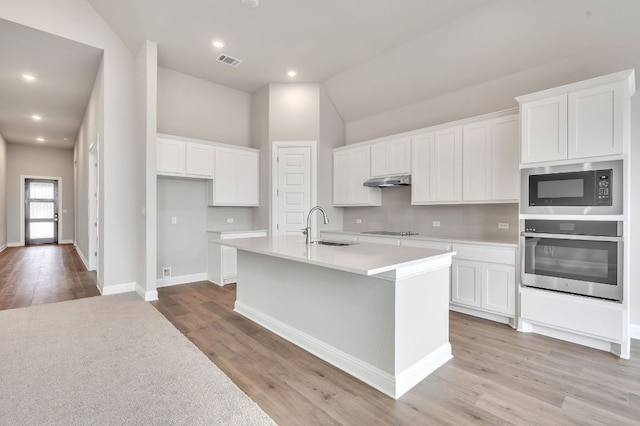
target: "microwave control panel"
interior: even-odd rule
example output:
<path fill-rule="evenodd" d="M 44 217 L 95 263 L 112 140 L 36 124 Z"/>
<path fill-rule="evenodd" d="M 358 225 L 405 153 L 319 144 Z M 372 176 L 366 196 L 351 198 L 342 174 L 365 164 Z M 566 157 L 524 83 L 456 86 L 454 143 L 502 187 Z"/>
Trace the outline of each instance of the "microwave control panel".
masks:
<path fill-rule="evenodd" d="M 612 206 L 611 193 L 611 176 L 612 172 L 611 168 L 606 170 L 598 170 L 595 172 L 596 176 L 596 194 L 595 204 L 599 206 Z"/>

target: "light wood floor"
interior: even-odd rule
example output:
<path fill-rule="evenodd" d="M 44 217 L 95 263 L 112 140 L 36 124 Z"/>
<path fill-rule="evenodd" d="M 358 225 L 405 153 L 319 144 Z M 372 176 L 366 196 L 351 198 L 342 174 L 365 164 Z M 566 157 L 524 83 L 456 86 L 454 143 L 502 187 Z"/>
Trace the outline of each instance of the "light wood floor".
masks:
<path fill-rule="evenodd" d="M 96 273 L 87 271 L 73 245 L 45 245 L 8 248 L 0 253 L 0 310 L 23 307 L 40 304 L 57 302 L 100 295 L 96 285 Z"/>
<path fill-rule="evenodd" d="M 632 342 L 632 360 L 622 360 L 610 354 L 533 334 L 519 333 L 507 326 L 451 312 L 450 336 L 454 358 L 399 399 L 395 401 L 232 311 L 236 288 L 232 285 L 222 287 L 203 282 L 159 289 L 159 301 L 152 303 L 280 425 L 425 425 L 440 424 L 461 425 L 473 423 L 539 425 L 591 424 L 610 425 L 640 424 L 640 341 Z"/>

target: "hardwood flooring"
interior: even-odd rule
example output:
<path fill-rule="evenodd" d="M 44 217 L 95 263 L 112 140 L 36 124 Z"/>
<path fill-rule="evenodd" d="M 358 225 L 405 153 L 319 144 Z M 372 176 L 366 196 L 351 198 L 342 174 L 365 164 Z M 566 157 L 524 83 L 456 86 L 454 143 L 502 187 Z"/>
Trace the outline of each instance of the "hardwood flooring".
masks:
<path fill-rule="evenodd" d="M 0 253 L 0 310 L 23 307 L 40 304 L 57 302 L 100 295 L 96 285 L 96 273 L 87 271 L 73 245 L 44 245 L 8 248 Z"/>
<path fill-rule="evenodd" d="M 611 354 L 534 334 L 519 333 L 507 326 L 453 312 L 450 316 L 450 336 L 454 358 L 396 401 L 379 392 L 234 312 L 235 285 L 219 287 L 206 281 L 159 289 L 159 301 L 152 304 L 195 344 L 280 425 L 433 425 L 438 424 L 459 425 L 481 423 L 495 425 L 507 424 L 530 425 L 615 425 L 640 424 L 640 341 L 632 342 L 632 360 L 622 360 Z"/>

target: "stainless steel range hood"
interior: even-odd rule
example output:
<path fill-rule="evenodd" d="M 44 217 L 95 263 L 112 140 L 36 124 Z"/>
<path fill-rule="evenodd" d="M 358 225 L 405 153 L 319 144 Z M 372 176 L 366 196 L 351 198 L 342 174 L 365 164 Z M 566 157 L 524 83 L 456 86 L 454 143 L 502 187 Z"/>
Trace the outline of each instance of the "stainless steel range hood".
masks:
<path fill-rule="evenodd" d="M 372 178 L 363 183 L 364 186 L 369 187 L 375 187 L 379 188 L 399 186 L 407 186 L 411 185 L 411 175 L 403 175 L 399 176 L 380 177 Z"/>

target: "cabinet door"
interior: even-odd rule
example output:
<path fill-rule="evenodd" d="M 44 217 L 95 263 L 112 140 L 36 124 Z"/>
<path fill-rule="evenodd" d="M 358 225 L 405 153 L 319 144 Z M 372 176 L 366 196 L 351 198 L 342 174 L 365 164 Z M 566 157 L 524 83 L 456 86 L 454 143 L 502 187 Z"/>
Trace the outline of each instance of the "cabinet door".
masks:
<path fill-rule="evenodd" d="M 231 247 L 225 246 L 220 246 L 221 254 L 221 268 L 222 272 L 223 284 L 226 284 L 231 282 L 235 282 L 237 275 L 237 249 Z"/>
<path fill-rule="evenodd" d="M 521 163 L 528 163 L 544 161 L 561 160 L 567 158 L 567 95 L 562 95 L 546 99 L 522 104 L 521 111 L 522 127 L 521 131 L 522 147 Z"/>
<path fill-rule="evenodd" d="M 370 149 L 371 157 L 370 176 L 373 177 L 381 176 L 385 176 L 389 174 L 388 157 L 388 144 L 389 143 L 385 142 L 380 143 L 372 144 Z"/>
<path fill-rule="evenodd" d="M 433 152 L 431 160 L 431 192 L 433 201 L 461 201 L 462 179 L 462 127 L 458 126 L 452 128 L 434 131 Z"/>
<path fill-rule="evenodd" d="M 371 188 L 363 186 L 363 183 L 370 178 L 370 147 L 366 146 L 350 150 L 349 171 L 348 185 L 351 189 L 350 194 L 351 204 L 358 205 L 381 205 L 381 197 L 379 188 Z"/>
<path fill-rule="evenodd" d="M 245 151 L 237 151 L 237 165 L 236 174 L 237 178 L 236 197 L 236 205 L 241 206 L 255 206 L 259 205 L 259 155 L 257 152 Z"/>
<path fill-rule="evenodd" d="M 213 178 L 214 156 L 214 148 L 210 146 L 202 144 L 190 143 L 186 142 L 185 147 L 186 155 L 185 174 L 189 176 L 207 178 Z"/>
<path fill-rule="evenodd" d="M 481 273 L 482 267 L 480 262 L 453 259 L 452 266 L 451 297 L 451 302 L 472 307 L 481 307 Z"/>
<path fill-rule="evenodd" d="M 623 91 L 620 84 L 611 84 L 600 87 L 582 90 L 569 94 L 568 99 L 568 158 L 582 158 L 607 155 L 622 154 L 623 148 Z"/>
<path fill-rule="evenodd" d="M 157 152 L 157 174 L 176 175 L 183 176 L 185 173 L 185 142 L 181 141 L 163 138 L 157 138 L 157 142 L 156 146 Z"/>
<path fill-rule="evenodd" d="M 333 206 L 341 206 L 348 205 L 350 201 L 350 188 L 349 173 L 350 155 L 348 150 L 333 152 Z"/>
<path fill-rule="evenodd" d="M 511 316 L 515 316 L 515 270 L 514 266 L 495 264 L 482 264 L 482 301 L 481 308 L 495 312 Z"/>
<path fill-rule="evenodd" d="M 411 197 L 412 204 L 416 204 L 429 202 L 432 198 L 431 193 L 431 167 L 433 132 L 412 137 L 412 174 Z"/>
<path fill-rule="evenodd" d="M 491 196 L 491 184 L 492 180 L 491 171 L 491 150 L 492 128 L 490 121 L 484 121 L 463 126 L 462 158 L 463 188 L 463 201 L 481 201 L 490 200 Z"/>
<path fill-rule="evenodd" d="M 237 159 L 238 155 L 236 150 L 221 148 L 216 148 L 215 157 L 215 166 L 214 168 L 215 174 L 213 182 L 213 205 L 233 205 L 237 200 Z"/>
<path fill-rule="evenodd" d="M 387 142 L 387 155 L 388 173 L 391 175 L 411 174 L 411 137 L 404 137 Z"/>
<path fill-rule="evenodd" d="M 504 117 L 493 120 L 493 126 L 491 150 L 491 199 L 496 201 L 507 200 L 518 201 L 520 194 L 519 146 L 519 115 Z"/>

